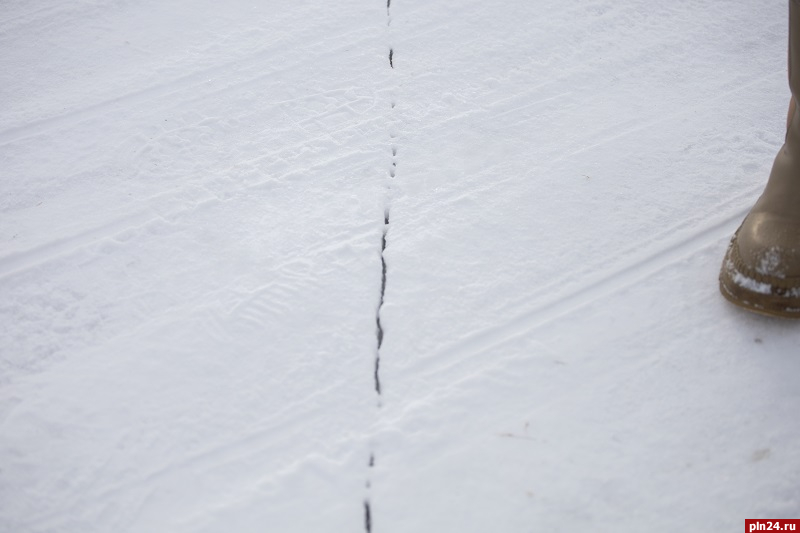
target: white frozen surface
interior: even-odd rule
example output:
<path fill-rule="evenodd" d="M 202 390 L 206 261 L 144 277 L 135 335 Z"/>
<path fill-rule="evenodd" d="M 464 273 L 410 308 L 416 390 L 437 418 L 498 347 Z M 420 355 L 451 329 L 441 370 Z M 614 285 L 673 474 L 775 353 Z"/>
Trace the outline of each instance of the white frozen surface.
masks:
<path fill-rule="evenodd" d="M 800 517 L 800 330 L 796 323 L 751 315 L 730 306 L 718 293 L 716 277 L 727 241 L 761 189 L 779 144 L 786 105 L 786 2 L 689 2 L 538 0 L 527 2 L 367 2 L 5 1 L 0 25 L 0 532 L 164 532 L 364 531 L 367 501 L 371 531 L 705 531 L 739 530 L 745 518 Z M 378 308 L 383 339 L 379 352 L 380 396 L 374 390 Z M 387 213 L 383 306 L 381 249 Z"/>
<path fill-rule="evenodd" d="M 732 277 L 732 281 L 737 285 L 756 293 L 768 295 L 772 294 L 773 287 L 768 283 L 758 281 L 754 279 L 750 278 L 739 272 L 735 271 Z M 732 265 L 732 261 L 729 261 L 725 264 Z"/>

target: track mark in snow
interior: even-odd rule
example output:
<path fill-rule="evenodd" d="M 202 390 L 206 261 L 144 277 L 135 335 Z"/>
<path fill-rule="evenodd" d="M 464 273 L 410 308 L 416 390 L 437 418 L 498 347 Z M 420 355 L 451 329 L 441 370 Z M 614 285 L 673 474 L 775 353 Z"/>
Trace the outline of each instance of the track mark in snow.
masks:
<path fill-rule="evenodd" d="M 393 68 L 393 56 L 394 54 L 393 49 L 390 48 L 389 55 L 389 59 L 390 67 Z"/>
<path fill-rule="evenodd" d="M 305 55 L 298 55 L 297 59 L 279 68 L 264 72 L 265 59 L 276 53 L 273 48 L 265 48 L 248 55 L 207 68 L 184 74 L 166 82 L 143 87 L 103 100 L 55 114 L 38 118 L 0 130 L 0 146 L 11 144 L 29 137 L 38 136 L 51 130 L 71 127 L 87 120 L 106 116 L 113 111 L 127 112 L 131 108 L 162 100 L 167 96 L 181 105 L 201 99 L 215 97 L 233 90 L 242 89 L 266 79 L 274 78 L 303 66 L 310 55 L 320 61 L 372 40 L 372 35 L 363 35 L 362 30 L 352 30 L 336 36 L 336 41 L 344 44 L 334 48 L 327 46 L 329 41 L 323 39 L 317 44 L 307 46 Z"/>
<path fill-rule="evenodd" d="M 419 368 L 413 370 L 418 377 L 448 375 L 452 380 L 452 371 L 459 367 L 469 365 L 475 357 L 504 344 L 525 336 L 531 331 L 573 311 L 605 297 L 611 296 L 651 276 L 664 268 L 721 239 L 729 238 L 734 228 L 750 208 L 750 203 L 718 218 L 703 228 L 668 244 L 660 249 L 615 270 L 610 271 L 598 279 L 563 295 L 544 302 L 528 311 L 512 317 L 500 326 L 488 328 L 474 333 L 440 350 L 436 354 L 426 358 Z"/>
<path fill-rule="evenodd" d="M 628 262 L 623 262 L 616 270 L 612 267 L 605 270 L 609 276 L 618 271 L 658 256 L 661 250 L 697 239 L 711 227 L 719 225 L 721 220 L 729 220 L 731 225 L 730 234 L 735 230 L 735 224 L 742 222 L 735 217 L 743 217 L 752 205 L 753 199 L 759 195 L 763 187 L 759 185 L 716 204 L 710 212 L 722 213 L 721 217 L 708 221 L 708 217 L 702 215 L 687 219 L 641 241 L 631 243 L 627 248 L 619 250 L 616 255 L 631 258 Z M 567 284 L 570 278 L 584 279 L 588 280 L 602 278 L 604 270 L 600 262 L 592 262 L 577 270 L 572 271 L 566 276 L 555 276 L 548 283 L 544 283 L 535 290 L 526 293 L 516 300 L 510 300 L 502 310 L 503 316 L 514 316 L 520 307 L 529 307 L 530 301 L 546 300 L 561 286 Z M 443 201 L 452 203 L 458 198 L 449 198 Z M 581 286 L 591 288 L 594 284 L 590 282 Z M 568 293 L 581 291 L 577 289 Z"/>
<path fill-rule="evenodd" d="M 349 161 L 362 157 L 358 152 L 341 155 L 321 160 L 313 165 L 299 170 L 291 170 L 273 175 L 267 179 L 221 189 L 215 192 L 218 197 L 210 196 L 191 202 L 183 202 L 178 199 L 181 195 L 155 195 L 148 198 L 143 202 L 157 205 L 131 215 L 110 221 L 100 226 L 72 235 L 61 237 L 26 250 L 16 251 L 0 257 L 0 280 L 62 257 L 68 256 L 82 250 L 103 239 L 115 239 L 118 234 L 127 232 L 136 228 L 158 223 L 169 224 L 200 209 L 216 205 L 223 200 L 219 199 L 238 193 L 243 193 L 265 187 L 272 187 L 277 183 L 286 183 L 306 177 L 310 172 L 330 167 L 335 163 L 346 165 Z M 254 164 L 271 156 L 277 158 L 286 150 L 280 150 L 248 161 L 249 164 Z M 369 121 L 353 125 L 337 130 L 333 133 L 348 131 L 374 121 Z M 288 148 L 300 147 L 303 143 L 297 143 Z M 326 134 L 311 140 L 321 139 L 330 134 Z M 336 246 L 342 245 L 340 240 Z"/>
<path fill-rule="evenodd" d="M 130 229 L 156 222 L 164 219 L 151 211 L 144 211 L 119 218 L 102 225 L 70 236 L 66 236 L 49 242 L 28 250 L 21 251 L 0 257 L 0 279 L 29 269 L 63 255 L 68 255 L 93 243 L 104 239 L 111 238 Z"/>

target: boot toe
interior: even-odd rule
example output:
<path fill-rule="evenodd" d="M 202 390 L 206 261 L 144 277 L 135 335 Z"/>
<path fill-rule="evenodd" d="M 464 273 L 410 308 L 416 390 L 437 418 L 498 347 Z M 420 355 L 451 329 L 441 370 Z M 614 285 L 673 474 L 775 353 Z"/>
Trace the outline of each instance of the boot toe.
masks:
<path fill-rule="evenodd" d="M 753 213 L 745 220 L 735 238 L 738 255 L 739 268 L 759 278 L 770 278 L 774 281 L 795 278 L 800 282 L 800 229 L 796 222 L 781 216 L 768 213 Z"/>
<path fill-rule="evenodd" d="M 788 221 L 783 217 L 766 213 L 751 213 L 734 236 L 727 251 L 720 275 L 720 290 L 727 299 L 740 307 L 770 315 L 800 318 L 800 251 L 796 243 L 800 243 L 800 226 Z"/>

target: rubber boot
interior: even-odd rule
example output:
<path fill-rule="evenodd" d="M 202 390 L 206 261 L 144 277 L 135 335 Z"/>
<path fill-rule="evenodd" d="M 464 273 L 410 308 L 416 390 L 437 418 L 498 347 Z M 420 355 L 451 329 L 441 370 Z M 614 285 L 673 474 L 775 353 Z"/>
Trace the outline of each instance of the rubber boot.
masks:
<path fill-rule="evenodd" d="M 720 291 L 730 302 L 747 309 L 769 315 L 800 318 L 800 110 L 796 104 L 800 99 L 800 3 L 796 0 L 789 0 L 789 81 L 793 102 L 790 108 L 785 142 L 775 159 L 769 179 L 764 191 L 734 236 L 728 248 L 720 274 Z"/>

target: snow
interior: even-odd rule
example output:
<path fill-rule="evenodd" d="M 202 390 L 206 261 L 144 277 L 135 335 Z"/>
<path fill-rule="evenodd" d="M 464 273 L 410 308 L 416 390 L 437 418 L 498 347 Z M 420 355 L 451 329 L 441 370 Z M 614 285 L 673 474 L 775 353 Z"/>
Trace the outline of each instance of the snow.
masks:
<path fill-rule="evenodd" d="M 787 102 L 785 1 L 735 3 L 547 0 L 524 2 L 320 2 L 11 0 L 0 15 L 0 521 L 0 532 L 415 531 L 728 531 L 750 518 L 800 518 L 799 331 L 795 323 L 747 313 L 728 304 L 717 291 L 717 275 L 729 238 L 758 196 L 781 141 Z"/>
<path fill-rule="evenodd" d="M 783 252 L 780 248 L 772 246 L 766 251 L 760 259 L 759 263 L 756 267 L 756 272 L 762 275 L 769 275 L 781 279 L 785 278 L 785 273 L 782 268 L 783 262 L 782 256 Z"/>
<path fill-rule="evenodd" d="M 758 281 L 747 276 L 735 270 L 732 277 L 732 281 L 737 285 L 753 292 L 767 295 L 771 295 L 773 291 L 772 285 L 768 283 Z M 734 268 L 729 260 L 727 268 Z"/>

